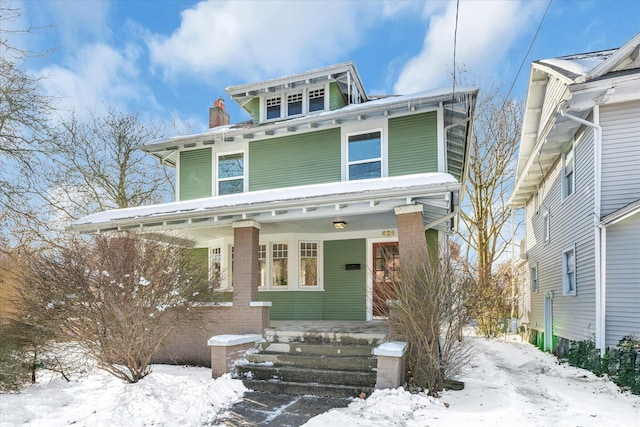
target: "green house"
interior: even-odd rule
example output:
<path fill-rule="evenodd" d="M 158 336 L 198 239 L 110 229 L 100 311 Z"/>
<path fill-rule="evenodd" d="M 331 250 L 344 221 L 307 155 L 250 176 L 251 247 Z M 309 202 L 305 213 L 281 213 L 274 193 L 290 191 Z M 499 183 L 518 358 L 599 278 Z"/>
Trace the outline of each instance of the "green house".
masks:
<path fill-rule="evenodd" d="M 100 233 L 123 229 L 146 233 L 168 233 L 193 242 L 199 255 L 221 279 L 220 292 L 228 292 L 234 306 L 267 307 L 271 320 L 369 320 L 387 314 L 376 298 L 378 288 L 387 280 L 403 254 L 408 254 L 415 238 L 434 247 L 456 227 L 461 191 L 466 172 L 468 146 L 477 94 L 476 88 L 449 88 L 402 96 L 367 96 L 354 63 L 348 62 L 275 79 L 229 87 L 226 94 L 248 112 L 252 119 L 232 125 L 221 98 L 210 110 L 210 129 L 204 132 L 149 143 L 143 150 L 176 169 L 176 202 L 104 212 L 80 219 L 72 227 L 81 232 Z"/>

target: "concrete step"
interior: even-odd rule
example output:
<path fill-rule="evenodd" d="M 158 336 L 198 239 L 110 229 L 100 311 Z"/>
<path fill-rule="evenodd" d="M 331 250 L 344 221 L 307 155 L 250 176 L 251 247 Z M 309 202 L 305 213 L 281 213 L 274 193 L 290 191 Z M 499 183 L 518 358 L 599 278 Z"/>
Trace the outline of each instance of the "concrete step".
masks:
<path fill-rule="evenodd" d="M 326 344 L 315 344 L 295 342 L 284 343 L 274 342 L 260 342 L 257 348 L 261 351 L 272 353 L 285 353 L 309 355 L 328 356 L 372 356 L 374 345 L 349 345 L 325 343 Z"/>
<path fill-rule="evenodd" d="M 366 332 L 345 332 L 323 331 L 291 331 L 270 329 L 266 329 L 264 333 L 265 339 L 270 342 L 283 343 L 291 343 L 295 342 L 317 344 L 326 344 L 333 343 L 345 345 L 378 345 L 386 340 L 386 333 Z"/>
<path fill-rule="evenodd" d="M 238 374 L 242 377 L 258 380 L 267 380 L 278 379 L 282 381 L 304 383 L 311 382 L 315 383 L 339 385 L 345 385 L 374 388 L 376 381 L 376 372 L 372 371 L 353 371 L 326 369 L 315 369 L 290 366 L 268 366 L 249 363 L 249 364 L 235 366 Z"/>
<path fill-rule="evenodd" d="M 358 397 L 364 392 L 367 398 L 374 390 L 374 387 L 365 387 L 338 385 L 322 384 L 310 382 L 306 383 L 290 382 L 278 380 L 267 380 L 243 379 L 244 385 L 248 388 L 257 391 L 264 391 L 273 393 L 299 395 L 311 395 L 338 398 L 349 398 Z"/>
<path fill-rule="evenodd" d="M 317 355 L 313 355 L 289 353 L 271 353 L 264 352 L 247 355 L 248 362 L 260 364 L 272 364 L 278 366 L 294 366 L 303 368 L 318 369 L 327 369 L 351 371 L 371 371 L 377 367 L 377 360 L 371 356 L 347 356 L 343 355 L 337 356 Z"/>

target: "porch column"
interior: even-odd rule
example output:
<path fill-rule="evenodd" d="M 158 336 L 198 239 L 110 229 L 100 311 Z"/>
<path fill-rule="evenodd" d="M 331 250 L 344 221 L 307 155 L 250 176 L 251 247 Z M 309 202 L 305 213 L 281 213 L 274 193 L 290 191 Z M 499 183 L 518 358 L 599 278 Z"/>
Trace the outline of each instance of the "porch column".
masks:
<path fill-rule="evenodd" d="M 259 235 L 260 225 L 257 221 L 249 220 L 233 222 L 234 236 L 234 264 L 232 273 L 233 277 L 233 303 L 234 307 L 249 307 L 251 302 L 258 300 L 259 273 L 259 260 L 258 256 L 259 246 Z"/>
<path fill-rule="evenodd" d="M 428 255 L 428 251 L 423 220 L 423 205 L 406 205 L 394 209 L 398 230 L 399 252 L 400 260 L 401 264 L 408 265 L 411 259 L 426 260 Z"/>

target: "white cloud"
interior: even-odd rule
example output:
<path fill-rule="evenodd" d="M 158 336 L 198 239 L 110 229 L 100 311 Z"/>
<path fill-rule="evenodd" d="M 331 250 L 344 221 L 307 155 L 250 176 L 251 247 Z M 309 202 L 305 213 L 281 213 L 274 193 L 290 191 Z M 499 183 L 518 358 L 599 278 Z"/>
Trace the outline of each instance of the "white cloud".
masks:
<path fill-rule="evenodd" d="M 307 1 L 217 2 L 200 2 L 191 9 L 183 11 L 181 25 L 171 36 L 152 35 L 148 41 L 152 63 L 163 68 L 166 76 L 171 78 L 179 74 L 193 74 L 214 78 L 213 74 L 219 72 L 231 73 L 246 80 L 272 76 L 297 71 L 339 60 L 359 44 L 367 28 L 381 15 L 379 3 L 349 1 L 328 3 Z"/>
<path fill-rule="evenodd" d="M 140 82 L 139 58 L 141 50 L 138 46 L 131 44 L 120 50 L 103 43 L 84 44 L 74 55 L 66 59 L 63 65 L 54 65 L 40 70 L 40 74 L 45 77 L 43 83 L 48 94 L 57 98 L 62 109 L 100 110 L 103 104 L 122 106 L 131 102 L 139 102 L 143 101 L 154 106 L 154 99 L 150 89 Z"/>
<path fill-rule="evenodd" d="M 545 4 L 540 2 L 498 1 L 468 1 L 460 2 L 458 22 L 456 57 L 456 69 L 463 65 L 471 75 L 487 74 L 495 70 L 520 35 L 534 26 Z M 394 92 L 400 94 L 414 93 L 422 90 L 449 85 L 453 68 L 453 53 L 456 6 L 456 2 L 449 2 L 445 8 L 427 5 L 425 11 L 430 14 L 422 51 L 406 63 L 399 76 L 394 87 Z"/>

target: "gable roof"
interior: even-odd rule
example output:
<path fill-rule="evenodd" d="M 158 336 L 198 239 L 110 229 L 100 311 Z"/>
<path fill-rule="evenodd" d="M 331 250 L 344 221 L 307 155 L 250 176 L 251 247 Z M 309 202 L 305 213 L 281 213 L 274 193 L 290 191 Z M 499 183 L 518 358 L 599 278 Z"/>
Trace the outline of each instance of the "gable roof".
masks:
<path fill-rule="evenodd" d="M 571 55 L 535 61 L 532 63 L 528 89 L 516 175 L 516 182 L 508 204 L 521 207 L 537 190 L 538 185 L 561 154 L 563 149 L 581 125 L 575 121 L 562 116 L 560 112 L 584 119 L 589 115 L 594 106 L 627 101 L 640 98 L 640 32 L 620 48 L 588 53 Z"/>

